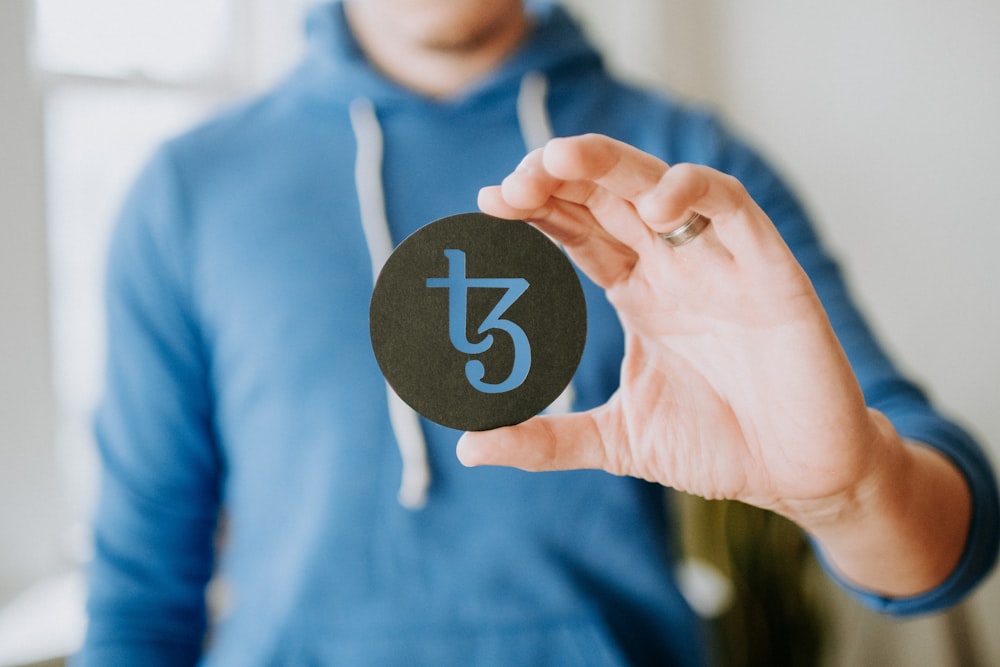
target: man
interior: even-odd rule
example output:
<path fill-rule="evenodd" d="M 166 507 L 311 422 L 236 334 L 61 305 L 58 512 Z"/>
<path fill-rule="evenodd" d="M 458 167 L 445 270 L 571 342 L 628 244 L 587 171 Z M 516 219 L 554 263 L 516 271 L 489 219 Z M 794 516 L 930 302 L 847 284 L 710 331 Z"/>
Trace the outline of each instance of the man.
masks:
<path fill-rule="evenodd" d="M 812 534 L 833 575 L 871 605 L 898 614 L 927 612 L 957 601 L 989 570 L 998 550 L 996 485 L 977 446 L 895 370 L 872 338 L 797 203 L 769 168 L 707 115 L 614 82 L 566 14 L 547 5 L 527 11 L 515 0 L 349 0 L 315 7 L 309 21 L 310 49 L 304 63 L 276 90 L 167 144 L 143 171 L 124 209 L 111 250 L 108 297 L 110 350 L 107 393 L 97 420 L 104 469 L 89 606 L 92 621 L 79 664 L 205 665 L 622 665 L 703 664 L 706 655 L 696 620 L 675 587 L 661 484 L 709 497 L 736 498 L 783 513 Z M 388 393 L 370 349 L 367 316 L 373 277 L 391 246 L 431 220 L 477 207 L 488 213 L 531 221 L 561 242 L 587 277 L 588 341 L 574 384 L 573 414 L 547 415 L 499 431 L 464 435 L 403 413 Z M 230 594 L 210 633 L 203 591 L 214 572 Z M 221 512 L 227 523 L 217 560 L 213 546 Z M 689 222 L 691 239 L 674 246 L 670 234 Z"/>

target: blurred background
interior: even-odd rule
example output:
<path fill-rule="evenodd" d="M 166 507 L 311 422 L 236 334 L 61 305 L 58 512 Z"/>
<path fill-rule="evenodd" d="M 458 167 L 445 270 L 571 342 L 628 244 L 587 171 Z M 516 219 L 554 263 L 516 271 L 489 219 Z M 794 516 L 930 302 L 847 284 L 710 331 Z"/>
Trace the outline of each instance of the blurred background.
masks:
<path fill-rule="evenodd" d="M 937 401 L 981 438 L 994 461 L 1000 460 L 1000 280 L 1000 226 L 996 218 L 1000 151 L 1000 3 L 985 0 L 810 3 L 780 0 L 568 0 L 618 73 L 712 106 L 777 165 L 807 203 L 825 238 L 843 263 L 860 301 L 883 339 L 908 371 L 926 385 Z M 89 554 L 87 523 L 97 474 L 88 420 L 100 388 L 103 337 L 100 292 L 105 239 L 124 190 L 154 145 L 223 105 L 265 88 L 295 62 L 301 50 L 301 0 L 0 0 L 0 667 L 41 663 L 67 653 L 80 641 L 84 622 L 79 567 Z M 996 574 L 956 612 L 901 623 L 878 617 L 828 589 L 823 594 L 834 613 L 826 624 L 823 665 L 1000 665 L 1000 636 L 994 630 L 1000 610 L 1000 578 Z"/>

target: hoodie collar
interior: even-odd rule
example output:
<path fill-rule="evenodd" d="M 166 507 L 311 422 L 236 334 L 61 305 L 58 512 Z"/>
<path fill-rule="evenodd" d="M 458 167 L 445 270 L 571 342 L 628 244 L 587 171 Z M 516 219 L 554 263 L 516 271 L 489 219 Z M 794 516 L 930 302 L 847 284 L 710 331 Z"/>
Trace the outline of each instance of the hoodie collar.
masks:
<path fill-rule="evenodd" d="M 350 30 L 341 0 L 313 5 L 306 18 L 307 51 L 304 61 L 288 83 L 304 92 L 348 101 L 359 96 L 368 97 L 377 107 L 396 101 L 412 101 L 426 98 L 396 83 L 372 67 Z M 499 68 L 452 100 L 458 102 L 480 97 L 498 89 L 517 86 L 526 73 L 534 71 L 549 74 L 566 66 L 591 68 L 600 65 L 600 58 L 574 21 L 563 8 L 549 2 L 526 2 L 532 25 L 531 33 L 523 45 Z"/>

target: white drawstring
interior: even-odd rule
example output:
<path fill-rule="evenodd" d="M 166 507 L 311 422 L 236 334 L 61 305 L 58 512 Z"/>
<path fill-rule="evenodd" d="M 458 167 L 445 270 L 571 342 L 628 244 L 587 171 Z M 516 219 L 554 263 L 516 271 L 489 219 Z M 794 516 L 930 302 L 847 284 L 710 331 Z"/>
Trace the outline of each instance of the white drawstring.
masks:
<path fill-rule="evenodd" d="M 385 200 L 382 181 L 383 137 L 374 106 L 367 98 L 357 98 L 350 104 L 349 113 L 357 144 L 355 179 L 362 225 L 370 256 L 374 281 L 394 248 L 385 211 Z M 403 466 L 398 498 L 403 507 L 413 510 L 421 509 L 426 505 L 431 476 L 427 453 L 427 446 L 418 416 L 386 382 L 390 423 L 399 448 Z M 543 146 L 553 135 L 546 107 L 547 81 L 542 74 L 533 72 L 523 77 L 520 85 L 516 109 L 523 140 L 528 151 Z M 575 392 L 572 382 L 547 409 L 547 413 L 563 413 L 571 410 Z"/>
<path fill-rule="evenodd" d="M 369 99 L 359 98 L 352 101 L 349 109 L 352 126 L 357 142 L 355 177 L 362 225 L 370 255 L 374 281 L 393 249 L 393 244 L 386 216 L 382 180 L 383 137 L 373 105 Z M 386 382 L 390 423 L 401 455 L 403 469 L 397 498 L 401 505 L 407 509 L 416 510 L 425 506 L 431 477 L 426 444 L 418 416 Z"/>
<path fill-rule="evenodd" d="M 516 108 L 519 125 L 526 148 L 528 152 L 543 146 L 554 136 L 546 106 L 548 83 L 544 75 L 537 72 L 529 72 L 523 76 L 520 85 Z"/>

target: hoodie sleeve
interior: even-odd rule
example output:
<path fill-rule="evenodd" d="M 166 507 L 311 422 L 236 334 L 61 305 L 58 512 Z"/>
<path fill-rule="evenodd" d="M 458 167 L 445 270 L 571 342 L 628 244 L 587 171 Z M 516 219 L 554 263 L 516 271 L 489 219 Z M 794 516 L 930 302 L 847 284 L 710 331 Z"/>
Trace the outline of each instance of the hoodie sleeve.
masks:
<path fill-rule="evenodd" d="M 885 414 L 903 437 L 928 445 L 948 457 L 963 474 L 971 491 L 973 511 L 969 534 L 962 558 L 950 577 L 937 588 L 921 595 L 903 599 L 881 597 L 849 585 L 824 561 L 824 567 L 833 579 L 869 607 L 889 614 L 904 616 L 933 612 L 957 603 L 987 575 L 997 559 L 1000 518 L 996 480 L 990 464 L 982 449 L 966 431 L 936 410 L 920 387 L 902 375 L 877 340 L 854 301 L 837 262 L 829 255 L 800 204 L 770 167 L 756 154 L 713 123 L 709 123 L 712 138 L 705 144 L 714 148 L 715 156 L 709 163 L 741 180 L 758 204 L 766 211 L 809 276 L 822 301 L 840 342 L 846 352 L 869 406 Z"/>
<path fill-rule="evenodd" d="M 95 555 L 89 569 L 88 629 L 84 647 L 73 663 L 78 667 L 113 665 L 193 665 L 198 660 L 206 627 L 205 587 L 213 568 L 213 542 L 219 506 L 220 461 L 212 436 L 211 404 L 204 349 L 191 317 L 180 188 L 167 151 L 161 151 L 141 175 L 125 204 L 110 245 L 106 290 L 108 350 L 105 393 L 96 418 L 96 431 L 102 471 L 100 494 L 95 519 Z"/>

